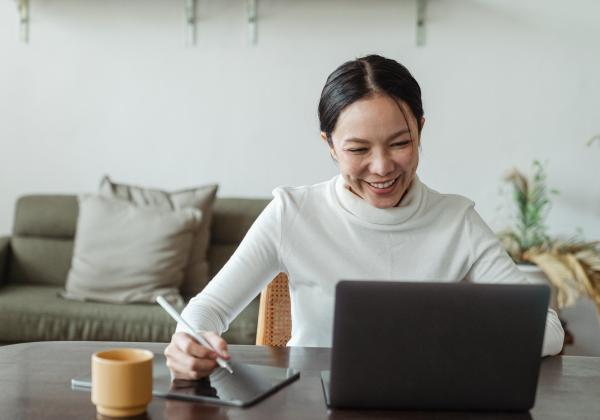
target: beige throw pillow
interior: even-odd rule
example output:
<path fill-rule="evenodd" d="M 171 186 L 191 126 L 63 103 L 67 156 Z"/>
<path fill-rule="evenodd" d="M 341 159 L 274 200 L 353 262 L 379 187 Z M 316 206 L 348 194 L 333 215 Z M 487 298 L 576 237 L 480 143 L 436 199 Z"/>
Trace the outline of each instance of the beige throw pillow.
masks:
<path fill-rule="evenodd" d="M 64 297 L 79 300 L 89 300 L 118 303 L 141 302 L 153 302 L 157 296 L 162 295 L 175 304 L 183 304 L 179 290 L 188 261 L 193 241 L 201 221 L 201 211 L 191 208 L 175 210 L 136 206 L 126 201 L 91 195 L 81 195 L 79 199 L 79 212 L 72 265 L 68 275 Z"/>
<path fill-rule="evenodd" d="M 180 290 L 186 298 L 196 295 L 205 287 L 209 279 L 209 268 L 207 253 L 210 241 L 210 232 L 212 216 L 212 210 L 218 186 L 213 184 L 172 192 L 113 182 L 109 177 L 105 176 L 102 180 L 100 186 L 100 194 L 107 197 L 124 199 L 140 207 L 144 206 L 175 210 L 191 207 L 202 211 L 202 221 L 192 247 L 189 261 Z"/>

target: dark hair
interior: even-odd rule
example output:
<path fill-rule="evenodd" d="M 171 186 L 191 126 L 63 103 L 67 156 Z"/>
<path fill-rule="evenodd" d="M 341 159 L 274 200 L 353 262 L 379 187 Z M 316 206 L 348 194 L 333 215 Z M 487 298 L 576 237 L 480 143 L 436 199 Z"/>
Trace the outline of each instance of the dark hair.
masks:
<path fill-rule="evenodd" d="M 330 74 L 322 91 L 318 109 L 320 124 L 320 130 L 326 134 L 328 141 L 331 147 L 331 134 L 335 127 L 340 114 L 346 107 L 359 100 L 375 93 L 381 93 L 405 102 L 415 116 L 420 132 L 423 112 L 420 86 L 405 66 L 394 60 L 377 55 L 369 55 L 345 63 L 338 67 L 334 72 Z"/>

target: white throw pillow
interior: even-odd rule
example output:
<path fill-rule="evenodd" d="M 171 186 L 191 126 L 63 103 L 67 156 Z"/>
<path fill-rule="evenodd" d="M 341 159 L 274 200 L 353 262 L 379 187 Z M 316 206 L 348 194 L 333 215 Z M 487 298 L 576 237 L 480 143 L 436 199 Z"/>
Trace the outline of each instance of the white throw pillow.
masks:
<path fill-rule="evenodd" d="M 156 189 L 114 182 L 108 176 L 104 176 L 100 184 L 100 194 L 107 197 L 123 199 L 141 207 L 145 206 L 173 210 L 187 208 L 195 208 L 202 211 L 202 219 L 200 227 L 194 239 L 189 260 L 180 289 L 181 293 L 186 297 L 194 296 L 204 288 L 209 280 L 209 266 L 207 253 L 210 242 L 210 232 L 212 217 L 212 210 L 218 187 L 215 183 L 173 192 L 168 192 Z"/>
<path fill-rule="evenodd" d="M 159 294 L 176 304 L 183 304 L 179 290 L 189 258 L 191 247 L 201 223 L 201 211 L 191 208 L 176 210 L 137 206 L 126 201 L 91 195 L 81 195 L 79 199 L 79 211 L 72 263 L 63 296 L 72 299 L 119 303 L 142 302 L 153 302 Z"/>

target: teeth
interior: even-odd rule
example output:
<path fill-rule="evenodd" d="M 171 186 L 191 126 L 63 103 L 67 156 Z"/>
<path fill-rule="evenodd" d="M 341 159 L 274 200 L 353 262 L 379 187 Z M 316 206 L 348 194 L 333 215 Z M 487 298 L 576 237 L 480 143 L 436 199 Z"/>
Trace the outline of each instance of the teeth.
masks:
<path fill-rule="evenodd" d="M 384 183 L 370 183 L 368 184 L 376 188 L 384 189 L 389 187 L 397 180 L 395 179 L 394 179 Z"/>

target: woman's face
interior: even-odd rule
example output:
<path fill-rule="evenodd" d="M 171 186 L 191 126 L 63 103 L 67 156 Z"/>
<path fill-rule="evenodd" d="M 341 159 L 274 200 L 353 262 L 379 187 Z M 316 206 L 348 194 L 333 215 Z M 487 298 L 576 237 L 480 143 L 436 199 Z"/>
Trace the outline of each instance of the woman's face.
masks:
<path fill-rule="evenodd" d="M 355 194 L 377 208 L 388 208 L 397 206 L 409 187 L 415 176 L 419 160 L 418 145 L 418 130 L 415 118 L 407 105 L 388 96 L 377 94 L 353 103 L 341 112 L 334 130 L 331 135 L 333 146 L 329 151 L 338 163 L 340 172 L 344 179 L 348 188 Z M 326 139 L 325 134 L 321 133 L 322 138 Z"/>

